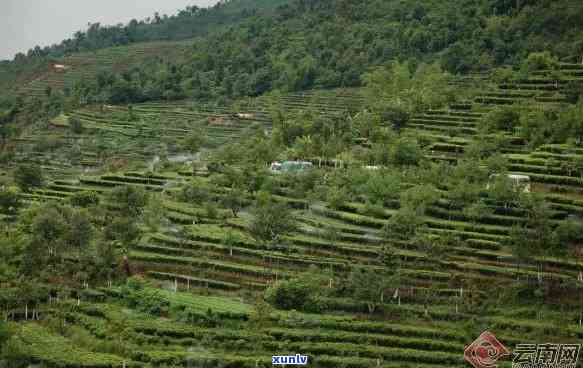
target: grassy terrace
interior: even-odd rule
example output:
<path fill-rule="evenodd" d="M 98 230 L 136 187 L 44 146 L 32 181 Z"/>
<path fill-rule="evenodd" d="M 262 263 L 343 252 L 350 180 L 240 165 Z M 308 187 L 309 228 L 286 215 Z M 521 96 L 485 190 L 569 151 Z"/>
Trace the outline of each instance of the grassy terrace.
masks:
<path fill-rule="evenodd" d="M 41 74 L 31 81 L 20 88 L 19 92 L 28 96 L 33 95 L 44 95 L 47 87 L 57 89 L 61 89 L 65 87 L 72 87 L 72 83 L 82 77 L 88 78 L 95 77 L 101 70 L 112 71 L 121 71 L 127 69 L 131 65 L 135 63 L 139 63 L 152 57 L 159 57 L 171 59 L 180 55 L 192 43 L 189 41 L 183 41 L 179 42 L 154 42 L 115 47 L 90 52 L 80 53 L 64 57 L 56 61 L 56 63 L 65 65 L 68 69 L 61 71 L 48 68 L 48 70 Z"/>
<path fill-rule="evenodd" d="M 343 271 L 350 262 L 376 263 L 381 242 L 379 230 L 394 211 L 387 210 L 384 217 L 379 218 L 357 213 L 361 208 L 358 204 L 351 206 L 349 211 L 341 211 L 315 206 L 307 213 L 297 213 L 305 225 L 298 234 L 286 238 L 291 254 L 257 248 L 254 240 L 238 227 L 229 227 L 238 240 L 235 246 L 223 246 L 225 228 L 217 225 L 187 225 L 197 221 L 205 222 L 203 209 L 169 201 L 164 204 L 168 219 L 187 229 L 188 239 L 184 240 L 173 234 L 153 234 L 132 252 L 132 256 L 145 270 L 152 271 L 146 275 L 159 279 L 178 278 L 182 284 L 189 282 L 188 277 L 194 278 L 191 283 L 209 279 L 209 275 L 215 275 L 217 282 L 224 282 L 228 285 L 216 284 L 218 288 L 234 288 L 240 276 L 251 285 L 256 282 L 263 283 L 275 277 L 276 273 L 281 277 L 290 272 L 294 273 L 311 265 Z M 429 231 L 436 234 L 449 233 L 460 236 L 469 245 L 457 247 L 447 260 L 441 262 L 430 262 L 422 252 L 411 250 L 409 245 L 395 243 L 403 259 L 423 263 L 422 268 L 406 267 L 409 278 L 421 280 L 431 279 L 432 273 L 447 269 L 446 275 L 453 276 L 458 272 L 467 273 L 477 278 L 484 276 L 491 277 L 513 278 L 519 275 L 537 277 L 534 266 L 522 266 L 519 271 L 515 264 L 508 260 L 509 252 L 503 245 L 504 239 L 516 217 L 510 217 L 505 226 L 484 223 L 480 224 L 444 218 L 428 217 L 426 221 Z M 64 200 L 74 192 L 97 189 L 103 191 L 119 185 L 134 185 L 160 192 L 165 185 L 173 180 L 171 176 L 145 177 L 142 173 L 130 172 L 125 174 L 105 175 L 98 177 L 80 177 L 78 183 L 56 183 L 47 188 L 25 195 L 29 200 Z M 560 272 L 550 271 L 544 274 L 552 278 L 570 278 L 583 269 L 583 265 L 548 259 L 544 261 L 550 270 L 560 269 Z M 577 200 L 565 201 L 561 195 L 548 196 L 563 211 L 575 210 L 580 205 Z M 324 234 L 314 230 L 329 226 L 339 233 L 339 239 L 332 241 L 326 239 Z M 281 270 L 274 272 L 265 270 L 275 267 Z M 415 269 L 429 271 L 428 275 L 419 272 Z M 225 209 L 222 216 L 230 216 Z M 180 272 L 169 272 L 178 267 Z M 193 273 L 192 267 L 199 270 Z"/>
<path fill-rule="evenodd" d="M 0 62 L 0 117 L 0 368 L 270 368 L 273 355 L 308 355 L 310 368 L 470 368 L 463 351 L 487 330 L 513 353 L 519 344 L 581 344 L 583 340 L 583 22 L 583 0 L 382 1 L 324 0 L 216 0 L 211 7 L 193 6 L 118 25 L 91 24 L 63 42 Z M 512 368 L 511 356 L 491 366 Z M 483 346 L 473 353 L 485 358 Z M 583 368 L 581 353 L 575 368 Z"/>
<path fill-rule="evenodd" d="M 179 266 L 183 272 L 177 274 L 184 283 L 187 277 L 209 278 L 197 272 L 187 271 L 191 267 L 222 275 L 220 281 L 233 282 L 238 274 L 256 281 L 267 277 L 275 277 L 275 272 L 266 272 L 266 267 L 281 268 L 280 275 L 304 269 L 311 264 L 325 268 L 332 267 L 342 272 L 350 262 L 376 263 L 381 243 L 379 229 L 385 224 L 387 217 L 381 218 L 355 213 L 362 207 L 353 205 L 350 212 L 334 210 L 317 206 L 306 212 L 298 212 L 299 219 L 306 225 L 296 234 L 286 238 L 290 254 L 263 249 L 238 225 L 192 225 L 193 221 L 205 223 L 205 214 L 203 209 L 168 200 L 164 205 L 168 218 L 186 230 L 187 238 L 183 239 L 172 233 L 150 234 L 131 255 L 149 270 L 159 269 L 164 275 L 156 274 L 157 278 L 172 278 L 168 269 Z M 468 272 L 478 277 L 482 276 L 511 278 L 520 274 L 526 276 L 537 276 L 534 266 L 522 266 L 520 270 L 508 260 L 509 252 L 503 245 L 504 239 L 516 217 L 509 217 L 505 226 L 488 224 L 472 223 L 465 221 L 428 217 L 426 221 L 430 232 L 438 234 L 446 232 L 458 235 L 467 242 L 467 246 L 458 246 L 444 263 L 429 262 L 422 252 L 410 250 L 410 245 L 395 243 L 403 258 L 422 263 L 427 271 L 447 269 L 452 276 L 457 272 Z M 130 173 L 123 175 L 104 175 L 99 178 L 80 178 L 78 185 L 67 185 L 61 190 L 45 190 L 36 192 L 33 198 L 64 199 L 75 191 L 99 188 L 105 190 L 118 185 L 135 185 L 158 191 L 171 179 L 145 178 L 140 173 Z M 583 269 L 582 265 L 547 259 L 545 263 L 552 269 L 561 266 L 561 273 L 548 272 L 549 277 L 573 277 L 576 271 Z M 317 228 L 333 228 L 339 235 L 338 239 L 330 241 Z M 223 242 L 226 229 L 237 237 L 235 246 L 226 246 Z M 416 275 L 412 266 L 409 272 L 412 277 L 426 278 L 422 274 Z M 385 216 L 391 216 L 393 210 L 387 210 Z M 561 205 L 560 195 L 554 200 Z M 568 206 L 577 206 L 577 201 L 573 201 Z M 223 210 L 223 216 L 229 217 L 228 211 Z M 53 189 L 62 188 L 54 183 Z M 492 217 L 499 222 L 502 217 Z M 217 263 L 212 259 L 225 260 Z"/>
<path fill-rule="evenodd" d="M 209 366 L 228 364 L 239 367 L 254 366 L 270 366 L 270 356 L 273 350 L 283 354 L 301 351 L 319 366 L 330 367 L 345 364 L 356 367 L 380 366 L 385 367 L 413 367 L 464 366 L 460 353 L 473 332 L 462 329 L 455 320 L 418 319 L 415 326 L 410 325 L 407 317 L 401 317 L 398 322 L 363 321 L 350 316 L 323 314 L 314 315 L 295 312 L 271 312 L 268 326 L 256 328 L 248 319 L 253 309 L 251 305 L 237 298 L 225 296 L 207 296 L 196 293 L 158 290 L 158 295 L 168 302 L 171 309 L 186 312 L 190 319 L 206 318 L 213 315 L 219 317 L 219 324 L 213 327 L 203 326 L 184 320 L 180 322 L 151 316 L 125 308 L 121 302 L 124 298 L 122 290 L 105 290 L 110 296 L 107 303 L 82 303 L 79 307 L 72 302 L 66 313 L 67 320 L 86 334 L 85 341 L 99 342 L 106 334 L 117 341 L 118 350 L 117 354 L 89 352 L 74 346 L 70 340 L 54 334 L 37 323 L 30 323 L 19 329 L 18 338 L 40 362 L 70 366 L 74 364 L 90 367 L 105 367 L 124 363 L 132 367 L 166 364 L 186 367 L 194 362 L 204 362 Z M 487 317 L 481 322 L 500 329 L 508 328 L 511 332 L 497 335 L 507 343 L 524 343 L 551 335 L 555 338 L 571 334 L 565 341 L 581 338 L 581 332 L 552 324 L 511 317 L 513 312 L 502 312 L 496 317 Z M 449 314 L 441 308 L 433 306 L 430 310 L 432 315 L 445 317 Z M 123 336 L 117 332 L 109 335 L 108 325 L 123 325 Z M 410 313 L 414 313 L 414 309 L 402 307 Z M 450 319 L 455 315 L 449 312 Z"/>
<path fill-rule="evenodd" d="M 379 240 L 378 231 L 385 223 L 387 218 L 378 218 L 360 214 L 357 207 L 350 211 L 336 211 L 323 207 L 313 207 L 305 222 L 307 226 L 325 224 L 339 230 L 342 241 L 333 244 L 316 236 L 305 234 L 298 234 L 288 239 L 293 248 L 304 254 L 331 257 L 330 261 L 343 263 L 355 258 L 369 263 L 377 257 L 376 244 Z M 135 106 L 133 110 L 139 117 L 138 122 L 130 123 L 119 117 L 128 112 L 124 109 L 116 108 L 103 112 L 92 110 L 78 111 L 73 114 L 87 123 L 87 128 L 99 131 L 104 129 L 112 134 L 112 138 L 120 135 L 130 137 L 153 135 L 159 128 L 169 137 L 178 137 L 186 132 L 193 122 L 200 122 L 201 117 L 210 116 L 208 112 L 192 111 L 192 105 L 177 102 L 172 104 L 147 104 Z M 449 233 L 457 235 L 469 243 L 470 247 L 460 248 L 459 255 L 464 269 L 468 269 L 467 260 L 481 262 L 483 266 L 469 267 L 479 273 L 504 275 L 513 272 L 514 266 L 509 263 L 502 264 L 502 268 L 491 267 L 490 263 L 509 255 L 502 245 L 511 225 L 521 219 L 509 217 L 504 226 L 488 224 L 488 218 L 483 218 L 484 223 L 474 224 L 464 219 L 451 221 L 452 214 L 435 211 L 426 220 L 430 232 L 437 234 Z M 134 173 L 96 176 L 80 176 L 78 182 L 72 185 L 52 184 L 47 188 L 28 195 L 28 199 L 65 199 L 72 193 L 83 190 L 94 190 L 103 191 L 119 185 L 138 185 L 157 192 L 173 180 L 146 178 Z M 539 173 L 548 172 L 547 156 L 560 155 L 560 147 L 544 147 L 539 151 L 528 154 L 509 154 L 512 171 L 530 175 L 535 182 L 558 184 L 578 185 L 580 178 L 569 176 L 560 168 L 551 170 L 552 175 Z M 474 128 L 481 120 L 483 113 L 464 110 L 431 111 L 415 117 L 409 129 L 421 129 L 437 127 L 448 129 L 455 127 Z M 215 233 L 202 232 L 196 228 L 193 240 L 199 242 L 196 246 L 219 255 L 232 251 L 248 263 L 251 259 L 264 257 L 260 250 L 245 248 L 226 249 L 220 245 L 223 235 L 221 230 Z M 360 101 L 350 95 L 343 97 L 340 92 L 329 93 L 322 96 L 313 94 L 294 95 L 282 99 L 285 105 L 295 109 L 299 106 L 309 107 L 317 103 L 322 104 L 335 100 L 339 107 L 346 99 Z M 177 203 L 167 202 L 165 206 L 169 220 L 179 224 L 188 224 L 202 215 L 201 210 L 187 208 Z M 579 213 L 579 203 L 573 199 L 567 200 L 563 194 L 553 194 L 550 198 L 554 208 L 565 213 Z M 150 251 L 171 253 L 174 258 L 187 252 L 168 243 L 180 241 L 170 238 L 163 244 L 148 244 Z M 227 127 L 205 126 L 210 137 L 218 130 L 228 131 L 231 137 L 237 137 L 235 131 L 248 123 L 239 122 Z M 432 151 L 451 150 L 450 146 L 463 147 L 466 140 L 455 138 L 455 144 L 434 144 Z M 315 262 L 283 257 L 281 263 L 310 264 Z M 162 129 L 156 122 L 159 118 L 170 124 Z M 504 218 L 492 218 L 493 223 L 499 223 Z M 242 241 L 241 245 L 252 244 L 252 240 L 248 239 L 246 244 Z M 476 252 L 471 250 L 482 247 L 486 249 Z M 160 243 L 160 236 L 151 238 Z M 469 139 L 471 134 L 460 132 Z M 127 151 L 136 149 L 128 145 Z M 273 258 L 282 255 L 272 254 Z M 385 213 L 390 216 L 392 211 Z M 570 156 L 576 158 L 576 153 Z"/>
<path fill-rule="evenodd" d="M 278 102 L 288 111 L 315 110 L 327 115 L 361 109 L 365 102 L 360 90 L 309 92 L 259 98 L 238 109 L 194 104 L 191 100 L 133 105 L 131 120 L 127 106 L 87 107 L 52 120 L 50 137 L 59 143 L 47 148 L 43 131 L 29 131 L 23 136 L 15 162 L 39 162 L 49 178 L 43 187 L 21 195 L 26 202 L 65 201 L 78 192 L 106 193 L 120 185 L 144 188 L 159 199 L 160 226 L 156 229 L 143 225 L 144 234 L 127 252 L 133 272 L 152 283 L 151 291 L 167 305 L 157 317 L 136 308 L 124 287 L 98 288 L 99 303 L 87 297 L 64 302 L 62 307 L 48 305 L 47 313 L 64 313 L 79 339 L 59 334 L 43 321 L 16 324 L 19 345 L 40 363 L 53 367 L 195 367 L 270 367 L 273 353 L 308 354 L 317 367 L 463 367 L 462 349 L 485 328 L 493 329 L 505 344 L 546 341 L 579 342 L 583 335 L 574 312 L 560 313 L 560 306 L 481 310 L 480 300 L 494 297 L 483 293 L 482 285 L 500 285 L 500 299 L 519 279 L 535 283 L 541 277 L 553 287 L 574 282 L 583 270 L 583 263 L 567 258 L 546 257 L 518 264 L 507 242 L 513 225 L 525 223 L 525 213 L 488 203 L 489 214 L 471 220 L 462 210 L 452 210 L 442 189 L 440 201 L 428 208 L 422 219 L 427 237 L 450 236 L 456 240 L 437 256 L 421 244 L 391 239 L 383 241 L 383 228 L 399 210 L 398 200 L 372 212 L 358 199 L 333 209 L 328 203 L 297 198 L 284 188 L 273 198 L 291 206 L 299 227 L 271 246 L 255 240 L 249 230 L 251 215 L 245 207 L 237 218 L 221 201 L 231 189 L 214 183 L 210 197 L 217 203 L 213 215 L 198 201 L 182 200 L 179 189 L 198 181 L 213 182 L 182 162 L 157 167 L 151 164 L 154 156 L 178 157 L 185 153 L 178 141 L 194 132 L 202 132 L 212 143 L 212 148 L 240 138 L 248 127 L 255 124 L 271 129 L 270 108 Z M 319 314 L 270 310 L 266 323 L 255 322 L 255 296 L 277 281 L 287 280 L 315 267 L 330 274 L 330 284 L 341 282 L 355 264 L 380 273 L 383 248 L 390 245 L 401 263 L 399 299 L 392 299 L 393 290 L 383 290 L 387 294 L 374 315 L 368 316 L 368 305 L 362 300 L 333 296 L 323 300 L 325 307 Z M 485 92 L 468 105 L 426 111 L 413 116 L 405 131 L 416 132 L 430 142 L 425 153 L 431 159 L 455 162 L 476 136 L 485 115 L 494 105 L 528 100 L 561 99 L 544 91 L 553 85 L 541 75 L 535 79 Z M 571 216 L 583 216 L 583 180 L 573 165 L 583 157 L 583 150 L 560 145 L 545 145 L 532 152 L 519 143 L 505 151 L 511 173 L 530 175 L 535 191 L 543 193 L 550 206 L 554 223 Z M 73 134 L 67 124 L 70 116 L 83 122 L 83 133 Z M 252 115 L 243 119 L 235 116 L 242 112 Z"/>

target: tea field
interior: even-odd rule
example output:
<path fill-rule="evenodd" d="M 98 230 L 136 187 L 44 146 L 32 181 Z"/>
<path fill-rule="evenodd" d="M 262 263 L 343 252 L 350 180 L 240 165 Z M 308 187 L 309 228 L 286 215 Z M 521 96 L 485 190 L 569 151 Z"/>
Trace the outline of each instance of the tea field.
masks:
<path fill-rule="evenodd" d="M 271 367 L 271 355 L 307 354 L 313 367 L 464 367 L 463 349 L 488 328 L 509 348 L 521 343 L 580 343 L 583 339 L 583 254 L 562 256 L 539 254 L 519 260 L 509 243 L 517 226 L 533 221 L 528 210 L 483 194 L 479 216 L 459 208 L 455 187 L 431 168 L 446 164 L 468 165 L 464 157 L 476 141 L 495 137 L 503 142 L 500 149 L 509 173 L 530 176 L 531 190 L 547 202 L 546 213 L 551 230 L 568 221 L 580 221 L 583 214 L 583 150 L 567 144 L 544 144 L 532 149 L 517 132 L 508 131 L 495 135 L 483 131 L 491 112 L 500 106 L 536 104 L 542 109 L 565 103 L 565 87 L 569 81 L 583 81 L 583 66 L 563 63 L 561 78 L 542 72 L 521 80 L 500 83 L 485 75 L 456 80 L 461 89 L 477 83 L 487 86 L 464 101 L 413 115 L 401 132 L 419 140 L 427 169 L 368 168 L 358 155 L 331 157 L 303 154 L 326 187 L 341 173 L 367 183 L 376 176 L 399 176 L 402 191 L 434 182 L 436 199 L 417 205 L 416 227 L 421 229 L 414 239 L 387 235 L 387 224 L 400 213 L 407 197 L 385 193 L 386 182 L 339 201 L 317 186 L 312 197 L 300 186 L 309 174 L 272 174 L 266 166 L 248 174 L 263 177 L 262 188 L 237 192 L 228 170 L 245 171 L 249 167 L 238 164 L 234 144 L 273 135 L 282 124 L 277 113 L 298 121 L 307 116 L 329 122 L 344 114 L 352 115 L 366 107 L 365 93 L 358 88 L 268 95 L 225 106 L 205 104 L 190 100 L 136 104 L 129 106 L 92 105 L 64 113 L 45 126 L 32 126 L 18 139 L 13 159 L 2 166 L 6 176 L 22 163 L 38 163 L 46 177 L 44 185 L 19 194 L 28 208 L 47 203 L 68 203 L 81 193 L 94 193 L 103 199 L 118 187 L 140 188 L 155 199 L 156 224 L 140 221 L 140 238 L 123 248 L 133 277 L 108 284 L 60 287 L 38 300 L 33 314 L 26 303 L 1 307 L 14 333 L 9 345 L 14 354 L 47 367 Z M 254 203 L 261 200 L 262 191 L 270 191 L 270 200 L 287 208 L 295 222 L 294 228 L 272 242 L 259 241 L 255 234 Z M 50 75 L 23 88 L 26 93 L 39 93 L 48 86 L 62 87 L 81 65 L 84 74 L 110 62 L 110 53 L 144 54 L 166 52 L 153 44 L 130 50 L 119 48 L 97 52 L 90 63 L 83 54 L 66 59 L 71 72 Z M 320 291 L 316 308 L 283 308 L 263 302 L 264 291 L 308 276 Z M 398 270 L 399 284 L 380 288 L 381 298 L 350 292 L 350 278 L 356 267 L 380 278 L 386 264 L 387 251 Z M 206 188 L 205 200 L 189 195 L 188 188 Z M 367 139 L 353 141 L 355 151 L 373 147 Z M 374 190 L 384 193 L 384 201 L 371 203 L 369 197 Z M 274 159 L 289 159 L 295 153 L 282 152 Z M 2 294 L 8 295 L 16 285 L 3 285 Z M 9 227 L 14 215 L 7 212 L 3 222 Z M 69 125 L 75 119 L 83 126 L 76 131 Z M 200 140 L 202 149 L 192 150 L 192 141 Z M 480 183 L 482 193 L 487 193 L 487 178 Z M 223 160 L 223 168 L 212 167 L 217 160 Z"/>

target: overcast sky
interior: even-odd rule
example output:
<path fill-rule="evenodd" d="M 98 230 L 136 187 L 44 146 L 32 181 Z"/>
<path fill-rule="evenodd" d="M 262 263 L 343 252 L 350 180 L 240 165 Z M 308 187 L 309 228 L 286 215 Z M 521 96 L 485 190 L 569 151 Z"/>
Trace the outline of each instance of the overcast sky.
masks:
<path fill-rule="evenodd" d="M 0 0 L 0 60 L 13 58 L 16 53 L 25 52 L 36 45 L 47 46 L 71 37 L 77 30 L 86 29 L 88 22 L 105 24 L 128 23 L 132 18 L 141 19 L 151 16 L 157 11 L 161 14 L 173 14 L 189 5 L 208 6 L 218 2 L 214 0 L 71 0 Z"/>

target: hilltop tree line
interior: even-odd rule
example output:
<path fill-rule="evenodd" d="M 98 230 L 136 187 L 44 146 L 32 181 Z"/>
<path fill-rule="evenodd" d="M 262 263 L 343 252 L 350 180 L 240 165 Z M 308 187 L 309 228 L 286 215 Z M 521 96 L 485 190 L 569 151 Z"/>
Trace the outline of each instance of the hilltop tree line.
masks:
<path fill-rule="evenodd" d="M 157 12 L 152 16 L 141 20 L 133 19 L 126 24 L 106 25 L 90 22 L 86 31 L 77 31 L 72 37 L 54 45 L 44 47 L 36 46 L 25 53 L 18 53 L 14 58 L 14 62 L 18 64 L 28 63 L 40 58 L 56 58 L 73 53 L 89 51 L 134 43 L 158 40 L 178 40 L 192 38 L 210 31 L 224 24 L 235 23 L 241 19 L 255 15 L 272 7 L 276 7 L 281 1 L 222 0 L 207 8 L 194 5 L 185 7 L 173 15 L 161 14 Z"/>
<path fill-rule="evenodd" d="M 557 2 L 533 1 L 514 2 L 492 1 L 445 3 L 430 1 L 319 1 L 293 1 L 279 7 L 273 17 L 261 16 L 251 17 L 220 32 L 211 34 L 203 40 L 195 41 L 192 54 L 179 62 L 150 62 L 118 75 L 99 75 L 97 80 L 81 82 L 74 91 L 84 102 L 104 100 L 115 103 L 139 102 L 152 99 L 193 97 L 201 99 L 225 99 L 259 95 L 270 90 L 293 91 L 314 88 L 349 87 L 362 85 L 362 75 L 371 67 L 384 64 L 391 60 L 409 61 L 414 71 L 420 62 L 439 61 L 445 70 L 453 74 L 485 70 L 501 65 L 518 65 L 529 53 L 546 50 L 566 59 L 583 53 L 583 44 L 577 44 L 577 15 L 583 15 L 583 6 L 575 4 L 566 9 Z"/>
<path fill-rule="evenodd" d="M 101 75 L 95 80 L 82 81 L 75 92 L 83 102 L 105 101 L 122 103 L 164 98 L 170 99 L 188 96 L 199 98 L 233 98 L 258 95 L 272 89 L 295 90 L 322 87 L 356 86 L 362 84 L 361 77 L 371 66 L 384 64 L 391 60 L 409 61 L 413 64 L 438 61 L 447 72 L 454 73 L 488 70 L 498 65 L 518 65 L 529 53 L 547 50 L 565 60 L 580 60 L 583 54 L 579 19 L 583 16 L 583 6 L 577 1 L 456 0 L 445 3 L 433 0 L 415 1 L 295 0 L 268 5 L 261 1 L 248 2 L 234 1 L 220 2 L 211 9 L 188 8 L 171 17 L 158 16 L 141 22 L 134 20 L 127 25 L 106 27 L 93 23 L 86 32 L 78 32 L 74 38 L 44 49 L 38 47 L 18 56 L 4 67 L 15 68 L 65 54 L 154 39 L 180 39 L 197 34 L 197 30 L 209 31 L 205 38 L 194 41 L 191 53 L 183 60 L 171 62 L 152 61 L 119 74 Z M 263 9 L 275 8 L 267 13 L 244 9 Z"/>
<path fill-rule="evenodd" d="M 27 74 L 45 71 L 49 62 L 57 60 L 61 57 L 75 53 L 92 51 L 110 47 L 129 45 L 135 43 L 162 40 L 181 40 L 201 36 L 219 29 L 226 24 L 232 24 L 254 15 L 264 13 L 277 6 L 281 1 L 249 0 L 221 0 L 211 7 L 206 8 L 193 5 L 180 10 L 177 14 L 169 15 L 156 13 L 152 16 L 141 20 L 133 19 L 126 24 L 106 25 L 98 23 L 89 23 L 87 29 L 78 31 L 70 38 L 64 40 L 60 43 L 42 47 L 36 46 L 25 53 L 21 52 L 15 55 L 14 59 L 10 61 L 0 61 L 0 83 L 10 85 L 18 82 L 21 77 L 27 78 Z"/>
<path fill-rule="evenodd" d="M 59 57 L 70 53 L 87 51 L 145 41 L 186 39 L 215 29 L 220 25 L 236 23 L 243 19 L 242 27 L 232 27 L 238 31 L 253 30 L 263 20 L 256 15 L 270 14 L 269 9 L 273 9 L 275 20 L 279 23 L 293 19 L 302 21 L 299 36 L 309 36 L 308 42 L 300 46 L 331 46 L 330 41 L 341 39 L 345 43 L 350 44 L 354 41 L 365 41 L 374 53 L 416 56 L 447 50 L 446 57 L 453 67 L 470 70 L 492 63 L 508 63 L 530 51 L 551 50 L 564 57 L 580 55 L 583 45 L 580 40 L 579 22 L 583 9 L 578 1 L 520 0 L 480 0 L 476 1 L 458 0 L 446 3 L 431 0 L 417 1 L 403 0 L 393 1 L 317 0 L 267 1 L 223 0 L 211 7 L 205 8 L 189 6 L 170 16 L 157 13 L 143 20 L 134 19 L 125 25 L 104 26 L 98 23 L 90 24 L 86 31 L 78 31 L 73 37 L 58 44 L 42 48 L 38 45 L 25 54 L 21 53 L 14 58 L 15 63 L 24 63 L 32 59 L 42 57 Z M 348 26 L 356 27 L 357 38 L 345 37 Z M 306 26 L 318 26 L 316 32 L 305 33 Z M 468 57 L 460 63 L 454 60 L 456 55 Z M 341 27 L 343 31 L 335 34 L 330 32 Z M 493 54 L 493 59 L 489 61 L 488 53 Z M 355 46 L 350 52 L 357 51 Z M 317 25 L 317 20 L 324 24 Z"/>

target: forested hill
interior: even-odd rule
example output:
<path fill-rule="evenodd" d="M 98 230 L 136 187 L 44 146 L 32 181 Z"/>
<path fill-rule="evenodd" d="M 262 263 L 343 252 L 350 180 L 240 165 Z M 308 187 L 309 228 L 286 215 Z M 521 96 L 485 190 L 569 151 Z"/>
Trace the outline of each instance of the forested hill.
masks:
<path fill-rule="evenodd" d="M 118 93 L 111 102 L 136 102 L 168 96 L 217 99 L 259 95 L 273 89 L 292 91 L 316 88 L 350 87 L 360 85 L 362 76 L 370 67 L 386 63 L 391 60 L 409 60 L 412 68 L 421 63 L 439 61 L 446 70 L 455 74 L 489 70 L 500 65 L 518 65 L 530 52 L 548 51 L 564 60 L 580 58 L 583 53 L 581 26 L 578 20 L 583 18 L 583 3 L 574 1 L 530 1 L 454 0 L 445 2 L 432 0 L 415 1 L 409 0 L 392 1 L 380 0 L 296 0 L 279 7 L 273 16 L 251 17 L 224 32 L 216 33 L 197 41 L 191 56 L 184 62 L 170 66 L 149 65 L 126 77 L 125 97 L 120 99 Z M 83 94 L 83 100 L 91 101 L 93 96 L 102 96 L 116 89 L 115 78 L 109 78 L 110 83 L 86 84 L 80 90 Z M 166 80 L 159 80 L 159 70 L 166 70 Z M 151 85 L 161 86 L 165 91 L 152 91 Z M 125 86 L 123 81 L 116 86 Z"/>
<path fill-rule="evenodd" d="M 92 23 L 86 31 L 78 31 L 72 37 L 50 46 L 37 46 L 25 52 L 18 53 L 13 60 L 0 61 L 0 84 L 15 82 L 17 75 L 42 71 L 48 62 L 72 54 L 98 50 L 110 47 L 131 45 L 137 43 L 163 40 L 168 41 L 183 40 L 203 35 L 216 30 L 226 24 L 234 24 L 241 20 L 250 16 L 269 13 L 286 0 L 221 0 L 214 6 L 207 8 L 200 8 L 196 6 L 189 6 L 173 15 L 169 15 L 156 13 L 151 17 L 141 20 L 134 19 L 127 24 L 105 25 L 98 23 Z"/>
<path fill-rule="evenodd" d="M 200 30 L 208 31 L 205 36 L 194 39 L 194 47 L 183 58 L 142 63 L 138 61 L 127 62 L 127 70 L 109 70 L 79 83 L 67 82 L 69 95 L 77 102 L 86 103 L 100 102 L 123 103 L 162 99 L 193 98 L 219 100 L 259 95 L 273 89 L 288 91 L 361 85 L 361 75 L 371 67 L 393 60 L 408 60 L 413 70 L 421 62 L 440 62 L 443 68 L 455 74 L 489 70 L 502 65 L 518 65 L 532 52 L 547 51 L 564 61 L 580 61 L 583 56 L 583 33 L 580 21 L 583 17 L 583 3 L 576 0 L 452 0 L 448 1 L 426 0 L 294 0 L 288 1 L 240 0 L 221 3 L 210 10 L 189 8 L 172 17 L 161 17 L 120 27 L 94 27 L 52 49 L 32 51 L 7 65 L 18 69 L 21 62 L 46 59 L 35 59 L 35 53 L 56 56 L 72 52 L 131 42 L 159 39 L 178 39 L 194 35 Z M 214 27 L 226 23 L 228 27 Z M 256 11 L 244 9 L 264 9 Z"/>
<path fill-rule="evenodd" d="M 242 18 L 258 14 L 265 14 L 285 1 L 279 0 L 221 0 L 215 6 L 207 8 L 200 8 L 196 6 L 189 6 L 173 15 L 155 13 L 153 17 L 138 21 L 134 19 L 126 25 L 122 24 L 108 26 L 97 23 L 91 24 L 88 30 L 76 32 L 73 38 L 67 39 L 58 44 L 42 48 L 37 46 L 26 54 L 18 54 L 15 61 L 41 56 L 58 57 L 71 53 L 89 51 L 114 46 L 126 45 L 132 43 L 162 40 L 180 40 L 194 37 L 213 30 L 218 26 L 222 24 L 234 23 Z"/>

